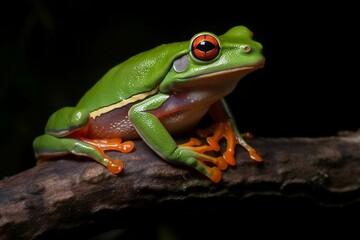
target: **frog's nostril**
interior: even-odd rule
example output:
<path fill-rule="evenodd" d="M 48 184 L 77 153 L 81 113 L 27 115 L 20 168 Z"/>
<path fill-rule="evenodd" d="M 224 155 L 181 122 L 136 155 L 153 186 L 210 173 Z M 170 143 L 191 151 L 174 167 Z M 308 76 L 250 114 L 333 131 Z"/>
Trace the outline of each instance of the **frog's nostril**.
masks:
<path fill-rule="evenodd" d="M 247 45 L 243 45 L 245 46 L 242 46 L 243 51 L 246 53 L 250 52 L 251 50 L 251 46 Z"/>

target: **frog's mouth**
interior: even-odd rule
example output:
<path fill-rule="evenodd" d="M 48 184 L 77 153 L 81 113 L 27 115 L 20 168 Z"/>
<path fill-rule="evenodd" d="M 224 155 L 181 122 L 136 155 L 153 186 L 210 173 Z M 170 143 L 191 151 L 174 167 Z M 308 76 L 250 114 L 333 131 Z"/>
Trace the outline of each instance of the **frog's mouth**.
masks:
<path fill-rule="evenodd" d="M 219 71 L 213 72 L 208 73 L 196 76 L 191 76 L 184 78 L 176 79 L 176 87 L 177 91 L 183 89 L 183 90 L 191 88 L 192 89 L 200 88 L 205 89 L 212 89 L 216 88 L 220 91 L 232 91 L 238 82 L 244 77 L 250 73 L 264 66 L 265 62 L 266 61 L 262 60 L 255 64 L 250 66 L 246 66 L 227 69 Z"/>
<path fill-rule="evenodd" d="M 189 77 L 185 79 L 199 79 L 203 77 L 207 78 L 206 77 L 214 75 L 225 75 L 230 74 L 235 72 L 242 73 L 246 75 L 251 72 L 263 67 L 266 61 L 262 60 L 251 66 L 246 66 L 231 68 L 219 71 L 212 72 L 201 75 L 194 77 Z"/>

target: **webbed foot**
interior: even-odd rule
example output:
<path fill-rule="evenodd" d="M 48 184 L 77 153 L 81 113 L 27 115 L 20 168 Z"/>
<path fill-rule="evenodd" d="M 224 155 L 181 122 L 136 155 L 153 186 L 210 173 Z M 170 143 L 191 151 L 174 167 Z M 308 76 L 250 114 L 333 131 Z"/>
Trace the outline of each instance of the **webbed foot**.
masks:
<path fill-rule="evenodd" d="M 238 144 L 245 148 L 248 152 L 250 156 L 254 161 L 261 162 L 262 158 L 258 154 L 255 149 L 250 146 L 244 139 L 242 135 L 237 131 L 230 120 L 226 120 L 228 121 L 223 121 L 214 123 L 213 125 L 206 129 L 202 130 L 198 130 L 198 135 L 206 139 L 211 149 L 220 149 L 219 142 L 222 138 L 226 138 L 226 149 L 223 154 L 223 157 L 227 163 L 233 166 L 237 164 L 234 157 L 235 153 L 235 148 L 237 144 Z M 244 137 L 252 137 L 248 132 Z"/>
<path fill-rule="evenodd" d="M 200 140 L 196 138 L 190 138 L 188 142 L 181 144 L 177 145 L 180 147 L 193 151 L 197 153 L 201 161 L 205 163 L 210 163 L 217 166 L 220 170 L 224 170 L 227 169 L 228 165 L 227 163 L 222 156 L 218 157 L 214 157 L 206 154 L 204 154 L 204 152 L 211 151 L 219 151 L 220 147 L 215 146 L 211 145 L 202 144 L 201 140 Z"/>
<path fill-rule="evenodd" d="M 130 141 L 122 142 L 122 138 L 100 139 L 89 139 L 81 137 L 77 138 L 82 141 L 91 145 L 102 157 L 100 163 L 107 167 L 110 172 L 114 174 L 118 174 L 122 171 L 123 167 L 123 164 L 121 160 L 114 160 L 106 155 L 105 152 L 110 150 L 117 151 L 124 153 L 127 153 L 132 151 L 134 147 L 134 142 Z"/>

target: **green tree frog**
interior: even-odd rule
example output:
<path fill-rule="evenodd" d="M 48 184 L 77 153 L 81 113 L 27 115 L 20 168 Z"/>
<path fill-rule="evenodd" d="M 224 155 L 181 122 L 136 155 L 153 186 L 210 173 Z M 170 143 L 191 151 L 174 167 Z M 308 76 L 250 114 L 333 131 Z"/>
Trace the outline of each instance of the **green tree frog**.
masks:
<path fill-rule="evenodd" d="M 235 26 L 219 37 L 210 32 L 200 32 L 187 41 L 164 44 L 136 55 L 110 69 L 79 101 L 75 107 L 65 107 L 52 114 L 48 120 L 44 134 L 34 139 L 33 146 L 38 163 L 53 158 L 71 154 L 88 157 L 105 166 L 113 175 L 122 172 L 123 166 L 122 161 L 113 159 L 107 155 L 106 151 L 112 150 L 129 153 L 134 147 L 133 139 L 142 138 L 148 146 L 162 158 L 170 163 L 186 165 L 196 170 L 216 183 L 222 180 L 222 171 L 235 164 L 234 153 L 237 143 L 245 148 L 254 161 L 263 161 L 254 148 L 248 145 L 238 130 L 229 108 L 223 98 L 233 91 L 240 79 L 263 66 L 265 62 L 261 44 L 253 40 L 253 34 L 246 26 Z M 172 136 L 195 126 L 208 112 L 215 121 L 209 128 L 199 132 L 200 136 L 206 137 L 207 143 L 202 144 L 198 138 L 191 138 L 187 143 L 177 144 Z M 217 157 L 207 154 L 208 151 L 220 151 L 219 140 L 226 138 L 226 150 Z"/>

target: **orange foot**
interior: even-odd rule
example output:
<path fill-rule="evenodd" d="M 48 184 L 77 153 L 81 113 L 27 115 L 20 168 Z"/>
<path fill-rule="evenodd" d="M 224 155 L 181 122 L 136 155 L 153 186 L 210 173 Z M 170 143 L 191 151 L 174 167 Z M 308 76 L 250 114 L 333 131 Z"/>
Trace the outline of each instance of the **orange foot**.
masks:
<path fill-rule="evenodd" d="M 122 142 L 122 138 L 100 139 L 89 139 L 81 137 L 78 138 L 78 139 L 91 145 L 102 155 L 104 160 L 104 164 L 112 174 L 117 174 L 121 172 L 123 168 L 123 164 L 121 160 L 116 160 L 116 161 L 106 155 L 105 152 L 111 150 L 118 151 L 123 153 L 127 153 L 132 151 L 134 147 L 134 142 L 130 141 Z"/>
<path fill-rule="evenodd" d="M 220 139 L 225 138 L 227 143 L 226 149 L 223 154 L 223 158 L 225 159 L 227 163 L 233 166 L 236 164 L 235 158 L 234 157 L 236 144 L 239 144 L 245 148 L 248 152 L 250 156 L 254 161 L 261 162 L 262 158 L 258 155 L 255 149 L 248 145 L 241 134 L 236 131 L 231 121 L 227 120 L 228 121 L 217 122 L 207 129 L 203 130 L 198 130 L 198 134 L 202 137 L 207 137 L 207 141 L 213 149 L 220 149 L 219 143 Z M 251 137 L 251 134 L 246 134 L 245 137 Z M 208 136 L 212 134 L 212 136 Z"/>
<path fill-rule="evenodd" d="M 213 165 L 216 165 L 218 169 L 223 170 L 227 169 L 228 165 L 228 164 L 224 159 L 222 156 L 218 157 L 214 157 L 206 154 L 204 154 L 204 152 L 211 151 L 219 151 L 220 149 L 221 148 L 215 149 L 214 146 L 202 144 L 202 143 L 199 139 L 195 138 L 189 138 L 191 139 L 187 142 L 182 144 L 179 144 L 179 146 L 189 149 L 195 152 L 199 153 L 198 158 L 198 160 L 202 161 L 204 163 L 209 163 Z"/>
<path fill-rule="evenodd" d="M 199 153 L 203 153 L 207 151 L 219 151 L 220 149 L 219 141 L 223 138 L 225 138 L 227 143 L 225 152 L 221 155 L 228 165 L 229 164 L 233 166 L 237 164 L 234 157 L 235 153 L 235 148 L 238 143 L 245 148 L 248 152 L 250 156 L 254 161 L 261 162 L 262 158 L 257 154 L 256 150 L 247 144 L 243 137 L 249 138 L 253 137 L 248 133 L 242 135 L 236 131 L 231 121 L 229 120 L 227 121 L 217 122 L 208 128 L 203 130 L 198 130 L 198 135 L 206 139 L 209 145 L 202 144 L 200 140 L 196 138 L 192 138 L 186 143 L 180 145 L 182 146 L 186 146 L 192 150 Z"/>

